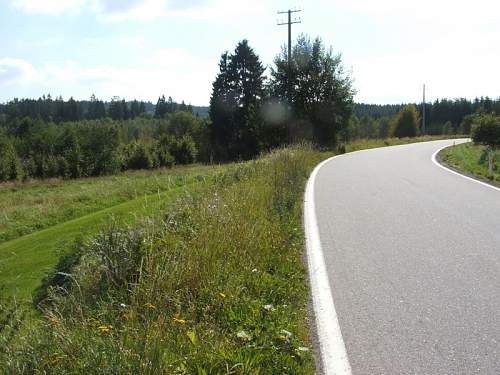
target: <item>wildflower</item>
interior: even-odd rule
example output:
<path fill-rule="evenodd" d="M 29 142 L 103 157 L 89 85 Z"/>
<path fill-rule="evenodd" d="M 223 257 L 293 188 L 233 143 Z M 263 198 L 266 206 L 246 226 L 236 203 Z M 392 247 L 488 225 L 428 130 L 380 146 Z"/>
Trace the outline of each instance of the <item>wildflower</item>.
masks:
<path fill-rule="evenodd" d="M 246 332 L 242 330 L 243 331 L 240 331 L 235 335 L 239 338 L 245 341 L 251 340 L 251 336 L 246 333 Z"/>
<path fill-rule="evenodd" d="M 120 307 L 125 308 L 126 306 L 126 304 L 122 303 L 120 303 Z"/>
<path fill-rule="evenodd" d="M 224 293 L 220 292 L 219 295 L 220 298 L 222 299 L 226 298 L 226 295 Z"/>
<path fill-rule="evenodd" d="M 288 331 L 283 329 L 282 331 L 281 329 L 281 334 L 285 336 L 288 340 L 289 339 L 294 335 L 292 333 Z"/>
<path fill-rule="evenodd" d="M 275 309 L 272 304 L 267 304 L 262 306 L 264 310 L 268 311 L 269 312 L 275 311 Z"/>
<path fill-rule="evenodd" d="M 101 334 L 108 334 L 111 330 L 113 327 L 110 325 L 101 325 L 98 327 L 97 328 Z"/>
<path fill-rule="evenodd" d="M 52 365 L 56 364 L 62 359 L 64 359 L 65 355 L 61 354 L 57 352 L 53 352 L 49 357 L 49 360 Z"/>
<path fill-rule="evenodd" d="M 181 325 L 185 325 L 187 322 L 187 321 L 183 319 L 179 319 L 175 317 L 173 318 L 174 322 L 175 322 Z"/>
<path fill-rule="evenodd" d="M 254 270 L 253 268 L 251 272 L 254 273 L 258 271 L 257 268 L 254 268 Z"/>
<path fill-rule="evenodd" d="M 57 318 L 53 316 L 49 316 L 47 319 L 50 326 L 54 327 L 53 328 L 57 327 L 60 323 L 60 322 Z"/>
<path fill-rule="evenodd" d="M 152 310 L 156 309 L 155 305 L 152 304 L 148 302 L 149 303 L 146 303 L 142 306 L 147 309 Z"/>
<path fill-rule="evenodd" d="M 280 336 L 279 334 L 278 338 L 283 341 L 290 342 L 291 339 L 293 335 L 292 333 L 284 329 L 280 331 Z"/>

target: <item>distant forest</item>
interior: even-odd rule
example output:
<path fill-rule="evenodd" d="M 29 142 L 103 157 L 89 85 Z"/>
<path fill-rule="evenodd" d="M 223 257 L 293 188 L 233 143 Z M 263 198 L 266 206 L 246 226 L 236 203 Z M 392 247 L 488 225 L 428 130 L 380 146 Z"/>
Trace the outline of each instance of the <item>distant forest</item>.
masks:
<path fill-rule="evenodd" d="M 170 96 L 167 100 L 164 96 L 159 98 L 156 105 L 149 101 L 127 101 L 116 97 L 106 102 L 98 99 L 93 95 L 90 100 L 75 100 L 71 98 L 65 102 L 61 96 L 53 100 L 49 94 L 37 99 L 16 99 L 0 105 L 0 124 L 27 117 L 33 120 L 40 119 L 46 122 L 52 122 L 56 123 L 109 118 L 113 120 L 125 120 L 134 119 L 139 116 L 158 118 L 164 117 L 166 113 L 173 113 L 179 111 L 189 112 L 205 119 L 209 114 L 209 106 L 193 106 L 189 104 L 175 102 Z M 458 129 L 465 116 L 475 113 L 481 109 L 487 112 L 500 113 L 500 97 L 494 100 L 486 96 L 472 100 L 464 99 L 442 99 L 426 104 L 426 124 L 429 132 L 437 132 L 445 123 L 450 122 L 453 128 Z M 353 115 L 358 120 L 367 119 L 376 120 L 383 118 L 392 118 L 408 104 L 376 104 L 354 103 L 353 108 Z M 414 103 L 407 103 L 416 105 L 421 115 L 422 105 Z"/>
<path fill-rule="evenodd" d="M 33 120 L 58 123 L 109 118 L 113 120 L 125 120 L 134 119 L 139 116 L 160 118 L 166 114 L 181 111 L 189 112 L 201 117 L 208 117 L 208 107 L 193 106 L 184 102 L 177 103 L 170 96 L 167 100 L 164 95 L 158 99 L 156 105 L 149 101 L 126 101 L 116 96 L 107 102 L 99 99 L 92 95 L 90 100 L 76 100 L 71 97 L 66 101 L 60 96 L 53 99 L 50 94 L 36 99 L 16 99 L 0 105 L 0 122 L 7 122 L 28 117 Z"/>

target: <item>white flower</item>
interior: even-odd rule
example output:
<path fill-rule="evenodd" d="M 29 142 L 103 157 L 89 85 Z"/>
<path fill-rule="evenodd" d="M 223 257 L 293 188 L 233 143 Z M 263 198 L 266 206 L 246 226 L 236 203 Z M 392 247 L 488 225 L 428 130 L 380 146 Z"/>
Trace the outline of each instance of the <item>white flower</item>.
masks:
<path fill-rule="evenodd" d="M 254 268 L 254 270 L 253 268 L 251 272 L 254 273 L 258 271 L 257 268 Z"/>
<path fill-rule="evenodd" d="M 265 310 L 270 312 L 275 311 L 275 309 L 272 304 L 267 304 L 262 306 Z"/>
<path fill-rule="evenodd" d="M 251 336 L 250 336 L 244 331 L 240 331 L 237 333 L 237 337 L 243 340 L 247 340 L 245 341 L 251 340 Z"/>
<path fill-rule="evenodd" d="M 288 331 L 283 329 L 282 331 L 281 329 L 281 334 L 286 337 L 287 341 L 288 340 L 294 335 L 292 333 Z"/>
<path fill-rule="evenodd" d="M 120 303 L 120 306 L 123 308 L 127 307 L 126 306 L 126 304 L 122 303 Z"/>

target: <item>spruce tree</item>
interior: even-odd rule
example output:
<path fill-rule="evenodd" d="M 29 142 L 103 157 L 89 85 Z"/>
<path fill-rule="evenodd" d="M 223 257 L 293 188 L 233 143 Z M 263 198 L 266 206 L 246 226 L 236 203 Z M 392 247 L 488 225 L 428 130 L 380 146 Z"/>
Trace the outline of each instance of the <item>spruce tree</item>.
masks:
<path fill-rule="evenodd" d="M 233 54 L 226 52 L 222 54 L 219 66 L 219 72 L 213 84 L 213 89 L 210 104 L 209 114 L 212 121 L 211 133 L 214 155 L 216 159 L 234 159 L 241 158 L 246 159 L 254 156 L 259 152 L 257 144 L 253 111 L 258 111 L 264 92 L 263 84 L 265 78 L 263 74 L 265 70 L 259 58 L 249 45 L 247 39 L 238 43 Z"/>

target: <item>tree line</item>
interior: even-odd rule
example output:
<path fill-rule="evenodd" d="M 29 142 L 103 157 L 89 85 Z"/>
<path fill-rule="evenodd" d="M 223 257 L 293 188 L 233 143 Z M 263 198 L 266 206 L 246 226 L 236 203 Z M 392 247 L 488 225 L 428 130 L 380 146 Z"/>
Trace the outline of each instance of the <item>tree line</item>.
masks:
<path fill-rule="evenodd" d="M 13 120 L 28 117 L 34 120 L 40 119 L 46 122 L 53 122 L 58 124 L 64 122 L 72 122 L 84 120 L 94 120 L 108 118 L 115 120 L 126 120 L 151 116 L 155 118 L 163 118 L 168 113 L 173 113 L 179 111 L 183 111 L 193 113 L 203 113 L 204 109 L 203 107 L 194 108 L 191 104 L 186 105 L 184 101 L 177 103 L 170 96 L 166 100 L 164 95 L 159 97 L 156 105 L 150 102 L 140 101 L 137 100 L 127 101 L 118 97 L 114 97 L 108 102 L 99 99 L 93 94 L 89 100 L 76 100 L 71 97 L 66 101 L 60 96 L 53 99 L 49 93 L 37 99 L 14 99 L 4 104 L 0 104 L 0 123 L 12 122 Z"/>
<path fill-rule="evenodd" d="M 313 39 L 300 34 L 292 50 L 290 62 L 285 47 L 275 58 L 268 70 L 247 40 L 241 40 L 232 52 L 227 51 L 221 54 L 218 72 L 213 82 L 207 118 L 199 116 L 194 107 L 161 95 L 156 104 L 134 100 L 130 102 L 116 98 L 107 103 L 92 96 L 89 101 L 64 100 L 60 97 L 54 100 L 49 96 L 35 100 L 29 99 L 15 100 L 0 106 L 0 180 L 59 177 L 72 178 L 103 175 L 129 169 L 153 168 L 198 162 L 207 163 L 249 159 L 261 153 L 283 145 L 305 141 L 311 142 L 322 148 L 333 148 L 354 139 L 416 136 L 421 133 L 419 108 L 414 105 L 376 105 L 354 104 L 354 90 L 351 77 L 344 69 L 340 55 L 325 46 L 320 38 Z M 428 133 L 436 125 L 441 133 L 454 132 L 469 133 L 477 112 L 494 112 L 499 110 L 499 100 L 481 98 L 471 102 L 464 99 L 438 101 L 427 105 Z"/>
<path fill-rule="evenodd" d="M 451 100 L 447 99 L 436 100 L 431 103 L 426 103 L 426 134 L 435 135 L 470 134 L 472 125 L 471 121 L 476 113 L 500 113 L 500 98 L 496 99 L 492 99 L 488 97 L 483 97 L 470 100 L 463 98 Z M 385 138 L 389 136 L 395 136 L 394 132 L 391 132 L 391 125 L 396 116 L 400 111 L 409 106 L 413 106 L 417 113 L 416 118 L 421 121 L 423 113 L 421 104 L 399 104 L 381 105 L 356 103 L 354 106 L 353 115 L 345 136 L 349 139 L 370 138 Z M 417 133 L 421 130 L 421 124 L 418 124 Z"/>
<path fill-rule="evenodd" d="M 49 178 L 53 177 L 76 178 L 111 174 L 130 169 L 148 169 L 162 167 L 169 167 L 175 164 L 191 164 L 198 158 L 209 159 L 203 155 L 207 142 L 206 121 L 188 112 L 179 111 L 158 119 L 141 117 L 127 120 L 113 120 L 109 118 L 60 123 L 45 122 L 41 119 L 33 120 L 28 117 L 17 119 L 0 128 L 0 180 L 12 180 L 26 178 Z"/>

